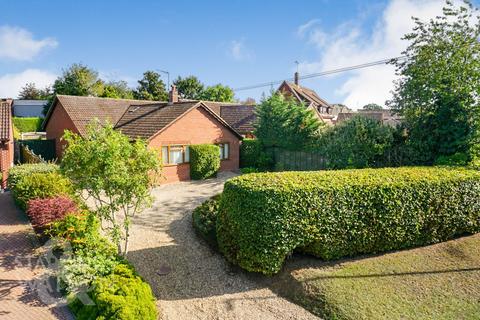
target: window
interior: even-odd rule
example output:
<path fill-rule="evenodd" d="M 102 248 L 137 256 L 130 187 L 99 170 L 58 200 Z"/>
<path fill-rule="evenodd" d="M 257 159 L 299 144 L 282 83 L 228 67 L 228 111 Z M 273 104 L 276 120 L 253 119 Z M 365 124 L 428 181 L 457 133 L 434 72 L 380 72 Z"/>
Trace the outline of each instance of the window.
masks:
<path fill-rule="evenodd" d="M 227 143 L 220 143 L 222 144 L 218 144 L 218 145 L 220 149 L 220 159 L 223 160 L 229 159 L 229 144 Z"/>
<path fill-rule="evenodd" d="M 175 164 L 188 163 L 189 161 L 189 146 L 187 145 L 171 145 L 167 146 L 163 146 L 162 149 L 162 160 L 163 164 Z"/>

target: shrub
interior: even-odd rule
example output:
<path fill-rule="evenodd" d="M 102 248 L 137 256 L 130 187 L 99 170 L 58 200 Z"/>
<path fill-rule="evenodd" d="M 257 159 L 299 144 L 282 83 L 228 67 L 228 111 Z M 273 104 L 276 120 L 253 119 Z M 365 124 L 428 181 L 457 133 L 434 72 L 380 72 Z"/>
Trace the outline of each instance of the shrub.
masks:
<path fill-rule="evenodd" d="M 71 298 L 69 306 L 75 315 L 77 320 L 104 319 L 133 320 L 141 319 L 146 320 L 157 320 L 157 313 L 154 296 L 149 285 L 138 276 L 134 272 L 129 266 L 122 264 L 118 264 L 113 273 L 105 277 L 97 278 L 93 283 L 93 290 L 88 294 L 96 305 L 84 305 L 79 299 Z"/>
<path fill-rule="evenodd" d="M 17 165 L 13 167 L 9 170 L 8 181 L 8 185 L 10 189 L 14 190 L 17 183 L 23 178 L 32 174 L 37 173 L 43 173 L 58 172 L 59 168 L 57 165 L 49 163 L 41 163 L 37 164 L 29 164 Z"/>
<path fill-rule="evenodd" d="M 31 132 L 36 132 L 41 130 L 41 126 L 43 121 L 43 118 L 37 117 L 13 117 L 13 122 L 14 126 L 20 133 Z"/>
<path fill-rule="evenodd" d="M 256 139 L 243 139 L 240 148 L 240 167 L 243 168 L 249 167 L 256 168 L 260 170 L 267 170 L 271 168 L 273 163 L 273 159 L 265 152 L 262 145 L 260 141 Z"/>
<path fill-rule="evenodd" d="M 464 166 L 468 163 L 469 159 L 468 160 L 468 155 L 464 153 L 455 153 L 455 154 L 448 156 L 439 156 L 435 161 L 435 165 L 460 166 Z"/>
<path fill-rule="evenodd" d="M 114 269 L 121 261 L 116 254 L 95 250 L 96 251 L 88 250 L 79 252 L 68 259 L 60 259 L 60 268 L 58 276 L 60 278 L 62 287 L 69 293 L 75 292 L 79 290 L 87 290 L 91 286 L 93 281 L 99 277 L 107 276 L 112 273 Z"/>
<path fill-rule="evenodd" d="M 210 178 L 216 176 L 217 172 L 220 167 L 220 150 L 218 146 L 209 144 L 202 144 L 198 145 L 194 145 L 190 146 L 190 174 L 192 179 L 197 180 L 205 179 Z"/>
<path fill-rule="evenodd" d="M 221 193 L 207 200 L 194 210 L 192 215 L 193 221 L 193 225 L 198 235 L 199 235 L 211 245 L 215 248 L 217 247 L 216 227 L 216 223 L 221 195 Z"/>
<path fill-rule="evenodd" d="M 286 256 L 297 248 L 324 259 L 332 259 L 360 254 L 369 254 L 439 242 L 462 234 L 480 231 L 480 172 L 466 169 L 442 167 L 405 167 L 395 168 L 331 171 L 267 173 L 244 175 L 228 180 L 225 184 L 217 220 L 217 235 L 219 248 L 229 260 L 250 271 L 273 274 L 279 271 Z"/>
<path fill-rule="evenodd" d="M 24 210 L 26 210 L 26 206 L 29 200 L 38 198 L 43 199 L 62 195 L 66 196 L 73 195 L 74 193 L 70 180 L 56 172 L 51 172 L 47 173 L 34 173 L 24 177 L 16 183 L 15 187 L 12 190 L 13 196 L 18 206 Z"/>
<path fill-rule="evenodd" d="M 78 211 L 78 207 L 75 201 L 65 196 L 61 196 L 57 197 L 42 199 L 33 199 L 28 201 L 27 210 L 27 214 L 31 220 L 32 224 L 37 230 L 41 232 L 50 224 L 55 221 L 62 219 L 69 213 L 73 213 Z"/>
<path fill-rule="evenodd" d="M 247 168 L 243 168 L 240 170 L 242 174 L 254 173 L 258 173 L 260 171 L 256 168 L 250 167 L 245 167 Z"/>

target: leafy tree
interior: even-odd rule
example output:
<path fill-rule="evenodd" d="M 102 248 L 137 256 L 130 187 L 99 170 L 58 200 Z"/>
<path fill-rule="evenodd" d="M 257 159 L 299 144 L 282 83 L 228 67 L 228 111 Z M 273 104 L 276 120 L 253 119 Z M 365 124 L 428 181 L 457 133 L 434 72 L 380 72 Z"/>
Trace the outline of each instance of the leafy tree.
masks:
<path fill-rule="evenodd" d="M 255 126 L 255 135 L 265 147 L 281 147 L 292 150 L 304 150 L 312 147 L 318 140 L 321 123 L 315 116 L 311 110 L 307 110 L 303 105 L 298 103 L 292 99 L 285 99 L 282 95 L 275 93 L 271 97 L 264 99 L 256 109 L 257 119 Z"/>
<path fill-rule="evenodd" d="M 102 94 L 99 96 L 104 97 L 110 98 L 125 99 L 133 99 L 133 92 L 128 86 L 127 82 L 123 81 L 113 81 L 105 84 L 103 90 Z"/>
<path fill-rule="evenodd" d="M 159 157 L 157 153 L 148 149 L 144 141 L 140 140 L 131 143 L 128 137 L 113 129 L 112 124 L 101 125 L 97 120 L 88 125 L 87 133 L 84 138 L 67 130 L 63 138 L 68 143 L 61 164 L 61 169 L 64 174 L 69 177 L 80 195 L 86 194 L 92 199 L 96 207 L 95 214 L 102 220 L 102 224 L 117 247 L 118 253 L 125 255 L 128 251 L 129 226 L 133 217 L 153 202 L 149 191 L 154 184 L 160 167 Z"/>
<path fill-rule="evenodd" d="M 222 84 L 218 84 L 213 86 L 208 86 L 202 93 L 200 97 L 201 100 L 211 101 L 226 102 L 233 102 L 234 100 L 234 93 L 232 89 L 230 87 L 221 85 Z"/>
<path fill-rule="evenodd" d="M 138 81 L 138 86 L 134 93 L 135 98 L 142 100 L 167 101 L 168 99 L 168 93 L 163 82 L 160 77 L 160 74 L 154 71 L 145 71 L 142 79 Z"/>
<path fill-rule="evenodd" d="M 204 89 L 204 84 L 198 80 L 198 78 L 194 76 L 189 76 L 184 78 L 178 77 L 173 83 L 177 88 L 179 94 L 182 98 L 187 99 L 199 100 L 202 96 Z"/>
<path fill-rule="evenodd" d="M 65 70 L 64 68 L 62 75 L 58 78 L 56 80 L 53 85 L 53 90 L 55 94 L 61 94 L 79 96 L 98 96 L 103 92 L 104 82 L 98 77 L 98 73 L 94 70 L 80 63 L 78 64 L 73 64 Z"/>
<path fill-rule="evenodd" d="M 52 94 L 51 88 L 47 87 L 43 89 L 38 89 L 34 83 L 26 83 L 21 89 L 21 90 L 18 95 L 19 100 L 20 99 L 31 100 L 45 100 L 49 98 Z"/>
<path fill-rule="evenodd" d="M 382 166 L 390 164 L 387 158 L 387 153 L 393 147 L 395 130 L 391 127 L 382 124 L 380 121 L 359 115 L 326 130 L 322 135 L 320 142 L 320 152 L 324 155 L 327 160 L 327 166 L 334 169 L 376 167 Z"/>
<path fill-rule="evenodd" d="M 432 163 L 436 158 L 461 153 L 467 154 L 471 160 L 478 158 L 480 151 L 480 44 L 478 40 L 480 36 L 480 18 L 470 2 L 466 0 L 464 5 L 455 6 L 448 0 L 442 15 L 426 23 L 414 17 L 415 26 L 412 32 L 403 37 L 411 43 L 403 53 L 407 59 L 394 61 L 400 78 L 396 84 L 393 99 L 387 103 L 404 116 L 408 134 L 407 145 L 411 157 L 418 163 Z"/>
<path fill-rule="evenodd" d="M 365 110 L 374 111 L 379 110 L 383 110 L 382 106 L 379 105 L 374 103 L 370 103 L 366 105 L 361 109 Z"/>

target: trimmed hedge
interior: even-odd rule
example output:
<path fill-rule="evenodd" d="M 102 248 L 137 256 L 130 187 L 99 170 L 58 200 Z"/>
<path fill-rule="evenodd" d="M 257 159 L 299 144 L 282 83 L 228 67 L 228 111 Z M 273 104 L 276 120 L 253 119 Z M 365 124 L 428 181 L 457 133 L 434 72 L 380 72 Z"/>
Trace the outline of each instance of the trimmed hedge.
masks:
<path fill-rule="evenodd" d="M 217 221 L 217 235 L 219 248 L 229 260 L 250 271 L 273 274 L 279 271 L 286 256 L 297 248 L 324 259 L 333 259 L 361 254 L 369 254 L 429 244 L 449 239 L 467 233 L 480 232 L 480 172 L 461 168 L 419 167 L 396 168 L 306 172 L 262 173 L 245 175 L 228 180 L 225 185 Z"/>
<path fill-rule="evenodd" d="M 26 210 L 28 201 L 34 199 L 42 199 L 59 196 L 74 196 L 74 192 L 73 187 L 69 179 L 56 172 L 49 172 L 47 173 L 35 173 L 25 176 L 15 183 L 15 185 L 12 189 L 12 194 L 16 203 L 21 209 Z"/>
<path fill-rule="evenodd" d="M 80 300 L 75 298 L 70 300 L 69 306 L 75 315 L 77 320 L 106 319 L 131 320 L 143 319 L 146 320 L 157 320 L 157 313 L 154 296 L 149 285 L 145 282 L 128 266 L 124 264 L 118 264 L 113 273 L 105 277 L 101 277 L 94 281 L 92 291 L 88 293 L 95 305 L 85 305 Z"/>
<path fill-rule="evenodd" d="M 43 121 L 43 118 L 37 117 L 13 117 L 13 122 L 14 126 L 20 133 L 31 132 L 37 132 L 41 130 L 41 126 Z"/>
<path fill-rule="evenodd" d="M 201 144 L 197 145 L 190 145 L 190 173 L 191 179 L 200 180 L 215 177 L 220 167 L 220 150 L 217 145 L 207 144 Z"/>
<path fill-rule="evenodd" d="M 198 235 L 202 238 L 213 247 L 217 249 L 216 224 L 217 218 L 221 195 L 219 194 L 214 196 L 202 203 L 199 207 L 195 208 L 192 214 L 193 225 Z"/>
<path fill-rule="evenodd" d="M 59 172 L 59 168 L 57 165 L 48 163 L 43 163 L 39 164 L 29 164 L 17 165 L 13 167 L 9 170 L 8 179 L 8 187 L 13 190 L 18 182 L 20 180 L 24 177 L 28 176 L 35 173 L 40 173 Z"/>

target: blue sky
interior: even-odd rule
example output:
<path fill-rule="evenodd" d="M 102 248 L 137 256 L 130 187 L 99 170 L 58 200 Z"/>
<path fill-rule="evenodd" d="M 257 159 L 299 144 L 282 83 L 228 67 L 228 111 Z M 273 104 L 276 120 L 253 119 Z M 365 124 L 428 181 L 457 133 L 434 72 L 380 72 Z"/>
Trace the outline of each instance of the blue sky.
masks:
<path fill-rule="evenodd" d="M 398 39 L 411 28 L 410 15 L 426 18 L 438 13 L 443 1 L 431 0 L 381 0 L 253 1 L 130 1 L 122 0 L 86 1 L 18 1 L 0 0 L 0 96 L 14 96 L 25 81 L 32 81 L 42 86 L 52 81 L 64 67 L 76 62 L 81 62 L 97 70 L 103 78 L 126 81 L 133 86 L 145 70 L 168 70 L 172 77 L 194 75 L 207 84 L 223 83 L 234 88 L 291 77 L 296 68 L 294 61 L 299 61 L 300 74 L 305 74 L 398 56 L 405 45 Z M 314 89 L 330 103 L 345 103 L 356 109 L 368 102 L 384 103 L 392 86 L 393 68 L 388 65 L 334 76 L 305 80 L 303 84 Z M 236 97 L 242 99 L 249 97 L 260 98 L 262 92 L 269 92 L 269 87 L 255 90 L 237 92 Z"/>

